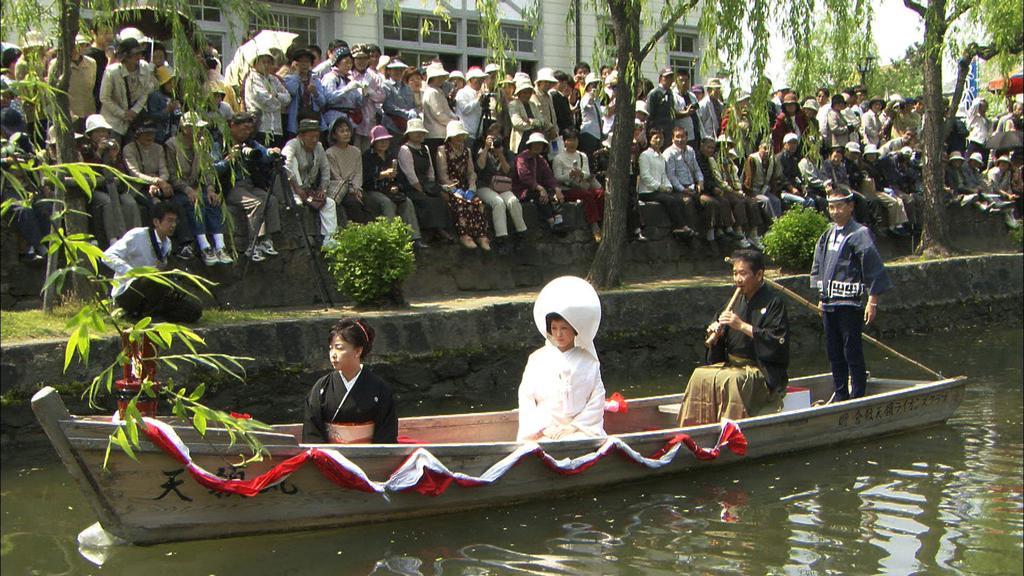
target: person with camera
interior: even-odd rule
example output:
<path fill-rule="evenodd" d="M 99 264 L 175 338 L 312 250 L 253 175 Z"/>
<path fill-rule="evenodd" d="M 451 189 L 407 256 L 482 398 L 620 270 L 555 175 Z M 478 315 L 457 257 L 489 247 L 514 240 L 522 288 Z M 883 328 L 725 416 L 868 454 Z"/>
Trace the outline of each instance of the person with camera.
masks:
<path fill-rule="evenodd" d="M 282 83 L 291 95 L 291 99 L 287 109 L 287 119 L 285 127 L 285 134 L 288 139 L 293 138 L 298 132 L 298 123 L 304 119 L 320 119 L 325 100 L 320 80 L 312 71 L 314 53 L 306 47 L 290 50 L 289 58 L 293 67 L 291 73 L 282 78 Z"/>
<path fill-rule="evenodd" d="M 422 239 L 419 223 L 414 206 L 402 190 L 398 183 L 398 161 L 393 151 L 390 132 L 384 126 L 376 126 L 371 131 L 371 146 L 362 156 L 362 178 L 364 194 L 369 201 L 377 206 L 384 217 L 393 218 L 397 215 L 412 229 L 413 249 L 420 250 L 429 247 Z"/>
<path fill-rule="evenodd" d="M 553 170 L 556 180 L 565 186 L 564 197 L 570 201 L 580 201 L 583 205 L 585 220 L 590 227 L 594 240 L 599 243 L 602 239 L 601 228 L 604 212 L 604 191 L 592 174 L 587 155 L 578 150 L 579 136 L 577 131 L 571 128 L 561 132 L 565 148 L 553 159 Z"/>
<path fill-rule="evenodd" d="M 90 211 L 94 223 L 100 222 L 100 226 L 93 225 L 98 235 L 102 231 L 106 245 L 114 244 L 128 229 L 140 226 L 139 209 L 128 187 L 111 170 L 104 170 L 100 172 L 102 180 L 94 187 L 90 201 Z M 83 162 L 104 165 L 121 172 L 126 172 L 127 168 L 121 155 L 121 147 L 105 117 L 99 114 L 93 114 L 86 119 L 85 138 L 78 141 L 78 152 Z"/>
<path fill-rule="evenodd" d="M 185 205 L 189 203 L 184 196 L 175 197 L 166 160 L 166 152 L 163 146 L 155 140 L 157 125 L 146 118 L 136 129 L 134 140 L 125 144 L 123 151 L 127 174 L 139 180 L 142 184 L 136 184 L 136 193 L 134 197 L 139 206 L 139 214 L 150 213 L 156 201 L 165 201 L 176 210 L 179 220 L 185 220 Z M 174 242 L 178 257 L 189 260 L 195 255 L 188 229 L 183 226 L 176 229 Z"/>
<path fill-rule="evenodd" d="M 226 199 L 229 205 L 237 206 L 246 214 L 248 227 L 248 247 L 245 254 L 255 263 L 278 254 L 269 235 L 281 231 L 279 200 L 270 191 L 275 169 L 280 168 L 283 158 L 277 148 L 267 149 L 253 138 L 256 119 L 251 112 L 236 113 L 229 122 L 229 139 L 227 150 L 215 150 L 215 156 L 220 158 L 213 163 L 220 180 L 221 190 L 227 190 Z"/>
<path fill-rule="evenodd" d="M 162 66 L 155 71 L 156 82 L 159 86 L 149 94 L 147 101 L 146 117 L 157 125 L 156 141 L 163 145 L 175 132 L 182 113 L 181 103 L 176 96 L 176 78 L 173 69 L 166 66 Z"/>
<path fill-rule="evenodd" d="M 152 66 L 143 60 L 144 50 L 135 38 L 126 38 L 117 45 L 116 55 L 119 61 L 108 65 L 105 69 L 100 88 L 101 113 L 119 141 L 124 138 L 139 115 L 143 113 L 147 103 L 147 98 L 152 91 L 155 78 Z"/>
<path fill-rule="evenodd" d="M 299 122 L 297 136 L 286 143 L 282 153 L 284 157 L 289 182 L 296 204 L 304 205 L 319 213 L 324 246 L 330 246 L 334 244 L 333 236 L 337 229 L 337 203 L 327 193 L 331 178 L 331 174 L 325 151 L 319 140 L 319 121 L 312 119 L 306 119 Z"/>
<path fill-rule="evenodd" d="M 520 200 L 512 191 L 512 179 L 513 163 L 501 135 L 502 128 L 500 123 L 492 123 L 486 130 L 486 134 L 475 155 L 475 168 L 478 174 L 478 184 L 477 195 L 490 207 L 496 247 L 499 254 L 508 254 L 511 250 L 520 248 L 526 235 L 527 226 L 524 220 Z M 508 218 L 511 218 L 515 232 L 513 243 L 509 243 Z"/>
<path fill-rule="evenodd" d="M 483 88 L 483 81 L 488 75 L 478 67 L 471 67 L 467 73 L 467 84 L 457 92 L 455 99 L 456 105 L 455 112 L 465 127 L 469 134 L 466 139 L 468 148 L 473 149 L 484 128 L 481 124 L 483 116 L 490 116 L 491 96 L 490 91 Z"/>
<path fill-rule="evenodd" d="M 533 99 L 536 89 L 528 80 L 518 80 L 515 86 L 515 98 L 509 102 L 509 114 L 512 129 L 509 148 L 517 153 L 523 152 L 527 146 L 526 141 L 531 134 L 538 133 L 548 142 L 545 133 L 554 126 L 546 123 Z"/>
<path fill-rule="evenodd" d="M 178 219 L 175 209 L 166 203 L 161 202 L 154 205 L 148 225 L 131 229 L 104 252 L 104 261 L 115 273 L 111 296 L 117 305 L 124 310 L 128 318 L 134 321 L 148 316 L 156 320 L 179 323 L 193 323 L 199 320 L 203 311 L 200 302 L 194 297 L 178 291 L 164 283 L 147 278 L 123 278 L 132 270 L 143 267 L 152 267 L 161 271 L 170 269 L 169 258 L 171 247 L 171 237 L 175 231 Z"/>
<path fill-rule="evenodd" d="M 181 118 L 177 134 L 169 139 L 165 145 L 170 181 L 177 201 L 183 205 L 189 233 L 194 237 L 204 264 L 208 266 L 219 264 L 232 264 L 234 260 L 226 249 L 223 230 L 222 198 L 215 181 L 202 173 L 201 154 L 195 145 L 207 135 L 203 129 L 209 124 L 194 112 L 187 112 Z"/>

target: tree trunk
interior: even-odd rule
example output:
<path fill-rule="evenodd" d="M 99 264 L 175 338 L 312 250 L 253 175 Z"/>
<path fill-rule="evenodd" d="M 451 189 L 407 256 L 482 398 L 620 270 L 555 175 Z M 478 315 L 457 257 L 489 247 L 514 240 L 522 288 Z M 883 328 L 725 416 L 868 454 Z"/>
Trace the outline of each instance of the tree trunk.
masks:
<path fill-rule="evenodd" d="M 632 137 L 635 114 L 634 90 L 635 82 L 634 76 L 639 73 L 640 62 L 632 58 L 639 53 L 640 7 L 632 0 L 608 0 L 609 8 L 616 45 L 616 65 L 620 79 L 614 90 L 616 106 L 605 188 L 605 211 L 603 225 L 603 238 L 588 273 L 588 280 L 597 288 L 611 288 L 621 284 L 621 263 L 628 235 L 627 224 L 629 209 L 630 168 Z"/>
<path fill-rule="evenodd" d="M 67 93 L 70 81 L 71 69 L 71 52 L 75 45 L 75 39 L 80 23 L 80 0 L 60 0 L 59 5 L 62 26 L 58 38 L 58 52 L 56 70 L 56 79 L 49 79 L 56 89 L 56 117 L 51 119 L 51 124 L 56 125 L 56 142 L 57 160 L 61 163 L 69 163 L 77 160 L 74 138 L 74 130 L 71 124 L 69 99 Z M 84 233 L 88 232 L 87 210 L 88 202 L 83 193 L 75 187 L 68 193 L 58 187 L 54 189 L 55 210 L 65 211 L 64 222 L 68 234 Z M 50 312 L 59 298 L 52 283 L 43 295 L 43 305 L 44 311 Z M 79 296 L 85 296 L 85 292 L 92 289 L 76 275 L 72 275 L 72 291 Z M 46 270 L 47 278 L 58 269 L 61 251 L 48 255 Z M 61 225 L 60 218 L 51 222 L 51 231 L 56 231 Z"/>
<path fill-rule="evenodd" d="M 925 16 L 925 38 L 923 56 L 924 88 L 923 93 L 925 108 L 923 136 L 923 156 L 924 204 L 922 209 L 923 231 L 916 253 L 933 256 L 945 256 L 951 254 L 944 198 L 944 167 L 942 161 L 942 153 L 944 149 L 943 133 L 946 120 L 943 107 L 941 59 L 945 34 L 945 0 L 933 0 L 928 5 Z"/>

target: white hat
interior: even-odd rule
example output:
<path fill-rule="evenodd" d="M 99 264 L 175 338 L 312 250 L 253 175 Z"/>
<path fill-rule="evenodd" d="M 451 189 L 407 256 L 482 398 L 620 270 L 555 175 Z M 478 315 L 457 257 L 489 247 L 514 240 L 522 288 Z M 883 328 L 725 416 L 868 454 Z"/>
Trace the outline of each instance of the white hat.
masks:
<path fill-rule="evenodd" d="M 801 139 L 794 133 L 787 133 L 783 138 L 783 142 L 784 144 L 788 143 L 792 141 L 798 141 Z"/>
<path fill-rule="evenodd" d="M 75 45 L 91 44 L 91 39 L 86 35 L 81 33 L 77 33 L 75 39 Z"/>
<path fill-rule="evenodd" d="M 26 49 L 36 47 L 48 47 L 47 37 L 43 33 L 33 30 L 26 33 L 25 34 L 22 40 L 22 49 Z"/>
<path fill-rule="evenodd" d="M 467 80 L 479 79 L 488 78 L 488 73 L 483 70 L 479 67 L 474 66 L 469 69 L 466 75 Z"/>
<path fill-rule="evenodd" d="M 619 74 L 617 70 L 613 70 L 605 77 L 605 83 L 609 86 L 615 86 L 618 82 L 619 78 Z"/>
<path fill-rule="evenodd" d="M 649 111 L 645 100 L 637 100 L 635 107 L 635 112 L 641 112 L 649 116 Z"/>
<path fill-rule="evenodd" d="M 861 153 L 860 145 L 856 142 L 848 142 L 845 146 L 846 150 L 850 152 L 857 153 Z"/>
<path fill-rule="evenodd" d="M 191 126 L 199 128 L 207 126 L 208 122 L 202 119 L 202 117 L 197 112 L 191 111 L 183 114 L 180 119 L 180 124 L 184 126 Z"/>
<path fill-rule="evenodd" d="M 513 78 L 517 83 L 521 81 L 532 82 L 528 74 L 520 71 L 514 74 Z"/>
<path fill-rule="evenodd" d="M 462 135 L 468 135 L 469 133 L 462 122 L 458 120 L 453 120 L 448 123 L 446 127 L 446 139 L 450 139 Z"/>
<path fill-rule="evenodd" d="M 879 153 L 877 146 L 869 143 L 865 145 L 863 152 L 864 157 L 871 154 L 878 155 Z"/>
<path fill-rule="evenodd" d="M 502 68 L 498 64 L 494 63 L 488 63 L 484 68 L 484 72 L 489 75 L 490 74 L 500 72 Z"/>
<path fill-rule="evenodd" d="M 395 57 L 388 62 L 386 66 L 387 69 L 406 69 L 410 67 L 399 59 Z"/>
<path fill-rule="evenodd" d="M 405 135 L 413 133 L 426 133 L 428 132 L 424 126 L 423 120 L 419 118 L 408 119 Z"/>
<path fill-rule="evenodd" d="M 516 82 L 515 95 L 519 95 L 523 90 L 528 90 L 536 92 L 535 87 L 528 81 L 519 80 Z"/>
<path fill-rule="evenodd" d="M 538 132 L 533 132 L 530 136 L 526 142 L 527 147 L 535 143 L 541 143 L 549 146 L 549 142 L 542 133 Z"/>
<path fill-rule="evenodd" d="M 1002 154 L 995 159 L 996 163 L 1001 162 L 1005 162 L 1010 163 L 1010 156 L 1007 154 Z"/>
<path fill-rule="evenodd" d="M 575 345 L 590 354 L 597 360 L 597 354 L 593 341 L 600 325 L 601 317 L 601 305 L 598 295 L 592 286 L 583 279 L 572 276 L 563 276 L 548 283 L 538 295 L 533 309 L 535 324 L 539 332 L 547 339 L 547 316 L 552 313 L 560 315 L 576 332 Z"/>
<path fill-rule="evenodd" d="M 543 82 L 558 83 L 557 79 L 553 75 L 553 71 L 550 67 L 545 67 L 540 69 L 537 73 L 536 82 Z"/>
<path fill-rule="evenodd" d="M 459 78 L 463 80 L 467 79 L 466 78 L 462 71 L 457 70 L 453 70 L 448 76 L 452 79 Z"/>
<path fill-rule="evenodd" d="M 899 153 L 903 156 L 912 156 L 913 154 L 913 150 L 911 147 L 907 146 L 903 146 L 899 151 Z"/>
<path fill-rule="evenodd" d="M 712 78 L 704 85 L 706 89 L 709 88 L 718 88 L 718 89 L 722 88 L 722 81 L 718 78 Z"/>
<path fill-rule="evenodd" d="M 730 148 L 727 153 L 727 155 L 731 158 L 736 159 L 738 158 L 738 154 L 734 148 Z"/>
<path fill-rule="evenodd" d="M 128 38 L 132 38 L 136 40 L 140 43 L 150 40 L 137 28 L 131 27 L 126 27 L 119 32 L 117 36 L 118 41 L 122 41 Z"/>
<path fill-rule="evenodd" d="M 450 75 L 443 67 L 443 65 L 437 64 L 432 64 L 427 67 L 426 74 L 426 78 L 428 82 L 433 78 L 442 77 L 446 77 Z"/>
<path fill-rule="evenodd" d="M 954 151 L 948 155 L 948 161 L 959 160 L 963 161 L 964 157 L 962 155 L 959 151 Z"/>
<path fill-rule="evenodd" d="M 735 102 L 750 101 L 751 95 L 742 89 L 738 87 L 735 91 Z"/>
<path fill-rule="evenodd" d="M 974 152 L 976 153 L 972 153 L 969 157 L 969 160 L 972 161 L 976 162 L 980 164 L 984 164 L 984 159 L 981 153 L 979 152 Z"/>
<path fill-rule="evenodd" d="M 85 127 L 85 133 L 88 134 L 96 129 L 103 128 L 113 131 L 113 129 L 107 120 L 100 114 L 92 114 L 87 117 Z"/>
<path fill-rule="evenodd" d="M 804 109 L 808 109 L 812 110 L 816 112 L 819 110 L 819 106 L 817 102 L 813 98 L 809 98 L 804 101 L 802 108 Z"/>
<path fill-rule="evenodd" d="M 585 82 L 585 86 L 595 83 L 600 83 L 601 80 L 597 73 L 591 72 L 586 75 Z"/>

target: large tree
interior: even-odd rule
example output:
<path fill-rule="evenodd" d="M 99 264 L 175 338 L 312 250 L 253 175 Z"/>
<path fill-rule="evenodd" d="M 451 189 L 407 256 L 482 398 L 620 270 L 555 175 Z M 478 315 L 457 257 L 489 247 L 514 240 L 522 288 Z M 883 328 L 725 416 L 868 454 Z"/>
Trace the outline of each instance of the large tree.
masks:
<path fill-rule="evenodd" d="M 924 37 L 922 45 L 923 93 L 925 108 L 923 132 L 924 221 L 921 242 L 918 247 L 918 253 L 942 257 L 951 253 L 951 247 L 943 199 L 944 183 L 942 158 L 947 122 L 955 114 L 963 89 L 967 66 L 975 55 L 996 59 L 1002 58 L 1001 64 L 1007 68 L 1010 55 L 1019 55 L 1024 49 L 1024 15 L 1017 0 L 930 0 L 926 4 L 915 0 L 904 0 L 904 5 L 924 20 Z M 942 60 L 945 52 L 959 49 L 960 65 L 953 98 L 948 106 L 943 97 Z M 965 36 L 971 39 L 960 47 L 958 39 Z"/>

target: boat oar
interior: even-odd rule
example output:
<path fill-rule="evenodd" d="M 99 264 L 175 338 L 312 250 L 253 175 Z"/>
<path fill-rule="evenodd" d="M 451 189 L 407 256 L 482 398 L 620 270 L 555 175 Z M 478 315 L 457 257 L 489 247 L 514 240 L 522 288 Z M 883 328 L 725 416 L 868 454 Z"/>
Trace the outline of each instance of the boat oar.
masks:
<path fill-rule="evenodd" d="M 862 338 L 889 353 L 919 368 L 940 379 L 945 378 L 942 374 L 910 358 L 866 333 L 862 331 Z M 764 281 L 768 284 L 797 302 L 814 311 L 821 317 L 823 311 L 817 306 L 807 300 L 797 293 L 770 279 L 765 276 Z"/>

